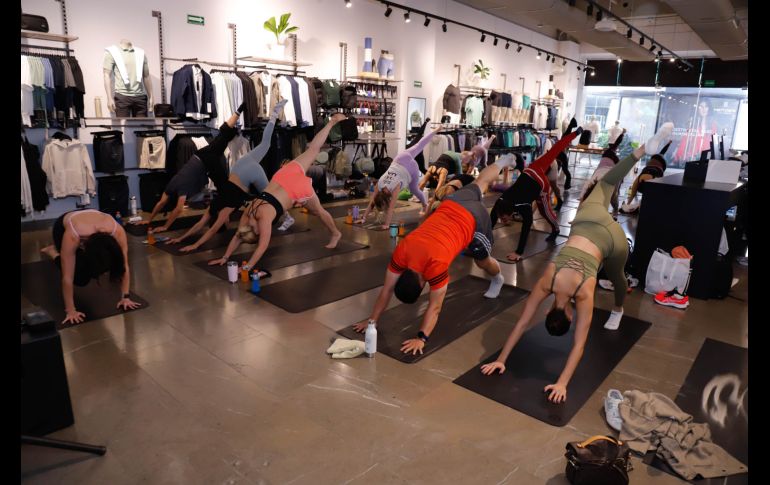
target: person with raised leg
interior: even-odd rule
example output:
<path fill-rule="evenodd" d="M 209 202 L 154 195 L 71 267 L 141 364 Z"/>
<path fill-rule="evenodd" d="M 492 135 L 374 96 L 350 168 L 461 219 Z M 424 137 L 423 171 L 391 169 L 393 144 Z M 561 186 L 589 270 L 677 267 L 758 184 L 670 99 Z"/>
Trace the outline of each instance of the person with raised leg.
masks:
<path fill-rule="evenodd" d="M 545 272 L 534 286 L 521 315 L 497 359 L 481 367 L 481 372 L 490 376 L 496 371 L 502 373 L 506 370 L 505 363 L 511 352 L 524 333 L 533 326 L 532 320 L 543 300 L 554 293 L 553 306 L 547 315 L 545 325 L 550 335 L 561 336 L 568 332 L 574 315 L 576 319 L 575 325 L 574 342 L 563 371 L 556 382 L 545 387 L 549 400 L 556 403 L 564 402 L 567 397 L 567 387 L 581 359 L 593 317 L 595 287 L 598 268 L 603 265 L 609 278 L 614 284 L 615 304 L 604 329 L 617 330 L 623 315 L 623 304 L 626 296 L 627 284 L 624 268 L 628 254 L 628 245 L 624 231 L 607 210 L 613 192 L 618 181 L 622 180 L 644 154 L 656 153 L 662 139 L 669 135 L 673 126 L 665 123 L 658 132 L 644 145 L 635 150 L 607 172 L 580 207 L 574 220 L 569 238 L 557 256 L 549 264 Z M 576 312 L 572 311 L 571 300 L 575 301 Z"/>

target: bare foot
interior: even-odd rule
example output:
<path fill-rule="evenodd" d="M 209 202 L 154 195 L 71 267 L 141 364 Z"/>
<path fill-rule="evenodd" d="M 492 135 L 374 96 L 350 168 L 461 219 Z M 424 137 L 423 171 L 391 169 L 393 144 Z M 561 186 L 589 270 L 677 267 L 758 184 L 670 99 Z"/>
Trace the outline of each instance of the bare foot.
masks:
<path fill-rule="evenodd" d="M 59 257 L 59 252 L 56 250 L 54 245 L 50 245 L 41 249 L 40 252 L 48 256 L 52 259 L 55 259 L 58 255 Z"/>
<path fill-rule="evenodd" d="M 330 242 L 325 247 L 325 248 L 332 249 L 336 248 L 337 245 L 342 235 L 340 231 L 336 231 L 336 233 L 332 235 Z"/>

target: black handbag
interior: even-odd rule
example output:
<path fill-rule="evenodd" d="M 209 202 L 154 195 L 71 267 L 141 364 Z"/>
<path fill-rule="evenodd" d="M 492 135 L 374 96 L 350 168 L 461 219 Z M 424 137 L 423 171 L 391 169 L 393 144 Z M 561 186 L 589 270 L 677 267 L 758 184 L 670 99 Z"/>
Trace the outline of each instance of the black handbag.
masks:
<path fill-rule="evenodd" d="M 155 117 L 175 117 L 175 113 L 171 104 L 155 104 L 153 110 Z"/>
<path fill-rule="evenodd" d="M 357 122 L 354 117 L 351 116 L 339 122 L 340 127 L 343 141 L 352 141 L 358 139 L 358 131 Z"/>
<path fill-rule="evenodd" d="M 582 442 L 569 442 L 566 446 L 565 456 L 567 460 L 565 475 L 572 485 L 627 485 L 629 481 L 628 473 L 632 468 L 630 464 L 630 451 L 627 445 L 611 437 L 605 436 L 594 436 Z"/>
<path fill-rule="evenodd" d="M 21 16 L 21 29 L 26 30 L 49 33 L 49 27 L 46 18 L 42 16 L 22 13 Z"/>
<path fill-rule="evenodd" d="M 383 143 L 375 146 L 372 152 L 372 157 L 374 164 L 375 172 L 369 176 L 378 179 L 383 176 L 390 166 L 393 160 L 387 153 L 387 145 Z"/>

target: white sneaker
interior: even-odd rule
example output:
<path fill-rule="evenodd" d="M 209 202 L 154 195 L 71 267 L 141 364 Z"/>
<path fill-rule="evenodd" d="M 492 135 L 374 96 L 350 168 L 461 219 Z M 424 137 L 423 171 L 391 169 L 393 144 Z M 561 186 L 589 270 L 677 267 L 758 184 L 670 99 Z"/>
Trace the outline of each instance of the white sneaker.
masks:
<path fill-rule="evenodd" d="M 630 275 L 626 275 L 627 277 L 628 283 L 628 287 L 631 288 L 636 288 L 639 284 L 639 280 Z"/>
<path fill-rule="evenodd" d="M 614 291 L 614 287 L 613 283 L 609 280 L 603 279 L 599 279 L 598 283 L 601 288 L 608 291 Z"/>
<path fill-rule="evenodd" d="M 419 203 L 420 201 L 420 199 L 416 196 L 414 195 L 410 197 L 409 202 Z"/>
<path fill-rule="evenodd" d="M 640 204 L 641 203 L 636 200 L 635 200 L 630 203 L 625 203 L 625 201 L 622 205 L 621 203 L 620 212 L 628 214 L 635 212 L 639 209 Z"/>
<path fill-rule="evenodd" d="M 619 413 L 619 405 L 623 400 L 623 395 L 618 389 L 612 389 L 608 391 L 607 395 L 604 399 L 604 406 L 606 421 L 615 430 L 620 431 L 622 426 L 623 421 Z"/>
<path fill-rule="evenodd" d="M 289 213 L 285 213 L 285 216 L 284 221 L 278 229 L 280 231 L 285 231 L 289 229 L 295 222 L 295 220 Z"/>
<path fill-rule="evenodd" d="M 653 155 L 658 154 L 664 143 L 672 134 L 674 126 L 672 122 L 667 122 L 660 127 L 657 133 L 645 143 L 645 153 L 648 155 Z"/>

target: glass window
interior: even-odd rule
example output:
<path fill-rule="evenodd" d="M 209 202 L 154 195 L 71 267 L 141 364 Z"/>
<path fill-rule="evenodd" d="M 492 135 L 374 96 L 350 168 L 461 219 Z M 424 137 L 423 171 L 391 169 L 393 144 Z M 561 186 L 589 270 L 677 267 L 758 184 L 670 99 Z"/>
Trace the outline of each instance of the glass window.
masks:
<path fill-rule="evenodd" d="M 658 114 L 658 97 L 654 95 L 641 97 L 631 96 L 623 96 L 619 115 L 620 127 L 627 129 L 627 134 L 632 140 L 637 141 L 645 140 L 653 134 L 656 127 L 656 122 Z"/>

